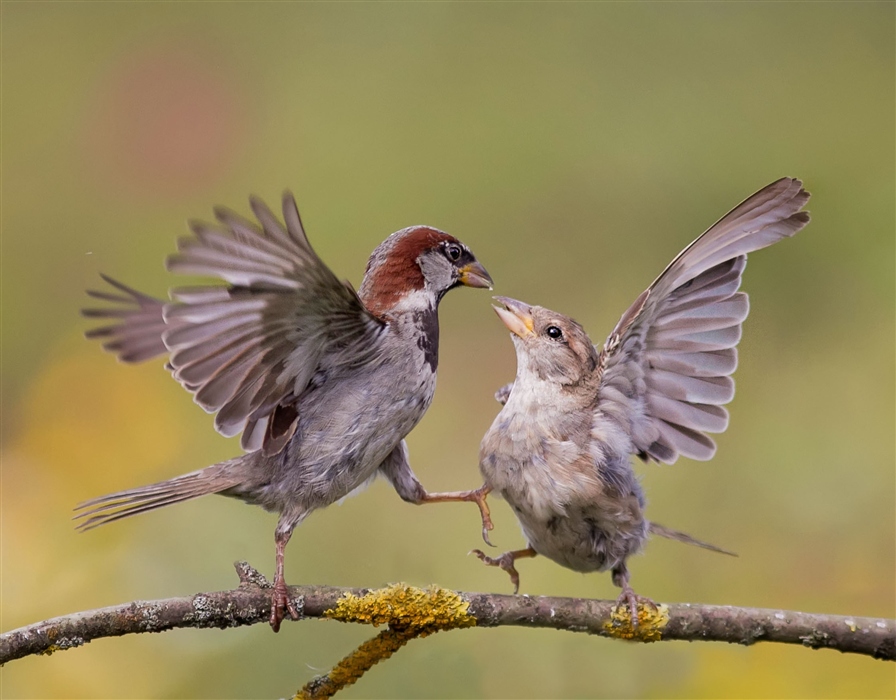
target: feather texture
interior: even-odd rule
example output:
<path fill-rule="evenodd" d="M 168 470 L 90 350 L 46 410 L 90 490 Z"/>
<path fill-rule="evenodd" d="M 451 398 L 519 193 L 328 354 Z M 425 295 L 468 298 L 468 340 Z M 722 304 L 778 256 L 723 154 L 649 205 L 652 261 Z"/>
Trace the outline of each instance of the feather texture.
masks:
<path fill-rule="evenodd" d="M 175 503 L 213 493 L 224 491 L 237 485 L 241 476 L 238 470 L 233 469 L 234 463 L 226 462 L 165 481 L 96 498 L 79 504 L 77 508 L 80 511 L 76 517 L 80 520 L 76 528 L 81 531 L 86 531 L 110 522 Z"/>
<path fill-rule="evenodd" d="M 115 323 L 92 329 L 86 333 L 86 337 L 104 339 L 103 348 L 117 355 L 121 361 L 129 363 L 138 363 L 167 353 L 167 348 L 162 339 L 162 334 L 168 327 L 163 317 L 163 311 L 165 302 L 137 291 L 105 275 L 101 275 L 103 280 L 124 294 L 118 295 L 103 291 L 88 290 L 88 295 L 93 298 L 119 305 L 113 307 L 84 309 L 81 314 L 88 318 L 115 319 Z"/>
<path fill-rule="evenodd" d="M 108 308 L 84 310 L 86 316 L 116 321 L 88 332 L 88 337 L 106 338 L 104 346 L 125 361 L 138 362 L 167 353 L 169 369 L 203 409 L 216 414 L 215 428 L 227 437 L 243 432 L 243 448 L 272 450 L 273 437 L 268 441 L 271 414 L 284 402 L 295 401 L 315 374 L 360 361 L 375 350 L 385 323 L 368 312 L 348 283 L 340 282 L 310 247 L 292 194 L 283 196 L 283 224 L 259 198 L 249 200 L 258 224 L 222 207 L 215 210 L 219 225 L 191 221 L 192 236 L 179 239 L 177 253 L 169 257 L 166 267 L 175 273 L 213 276 L 228 285 L 173 288 L 170 303 L 149 297 L 104 276 L 105 281 L 124 294 L 91 291 L 92 297 L 115 304 Z M 290 425 L 282 425 L 283 434 L 291 431 Z"/>
<path fill-rule="evenodd" d="M 705 433 L 722 432 L 727 428 L 728 414 L 722 406 L 734 398 L 734 380 L 730 377 L 737 365 L 736 349 L 749 308 L 748 296 L 739 290 L 747 254 L 768 246 L 799 231 L 810 220 L 807 212 L 801 210 L 810 197 L 799 180 L 784 177 L 745 200 L 684 249 L 626 312 L 604 346 L 599 361 L 604 369 L 596 413 L 627 416 L 636 452 L 645 458 L 672 464 L 680 454 L 702 461 L 713 457 L 715 444 Z"/>

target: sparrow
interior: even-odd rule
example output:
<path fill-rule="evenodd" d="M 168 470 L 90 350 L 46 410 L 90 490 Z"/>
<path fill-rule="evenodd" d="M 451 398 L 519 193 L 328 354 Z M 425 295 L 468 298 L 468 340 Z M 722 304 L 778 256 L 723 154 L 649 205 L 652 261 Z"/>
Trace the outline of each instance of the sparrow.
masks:
<path fill-rule="evenodd" d="M 517 559 L 542 555 L 567 568 L 581 572 L 611 570 L 613 583 L 622 590 L 616 605 L 626 605 L 636 626 L 638 603 L 656 604 L 633 593 L 626 559 L 641 550 L 650 535 L 663 536 L 724 553 L 732 553 L 646 519 L 644 493 L 629 460 L 632 454 L 643 460 L 672 464 L 681 456 L 708 461 L 717 448 L 707 433 L 722 433 L 729 423 L 725 405 L 733 399 L 738 340 L 749 309 L 747 294 L 739 291 L 747 254 L 795 234 L 809 222 L 808 212 L 800 211 L 810 197 L 799 180 L 785 178 L 772 183 L 737 206 L 681 252 L 625 312 L 601 349 L 597 349 L 581 325 L 566 315 L 501 296 L 495 312 L 510 331 L 518 359 L 515 381 L 495 394 L 503 406 L 482 441 L 479 455 L 484 495 L 493 490 L 511 505 L 527 541 L 527 547 L 492 558 L 474 549 L 481 560 L 508 572 L 517 593 L 520 579 L 514 564 Z"/>
<path fill-rule="evenodd" d="M 191 235 L 178 240 L 178 252 L 166 260 L 170 272 L 219 278 L 224 284 L 173 288 L 169 303 L 144 294 L 106 276 L 102 278 L 118 292 L 88 291 L 88 295 L 114 305 L 83 310 L 85 316 L 112 322 L 87 332 L 128 364 L 167 355 L 167 369 L 205 411 L 215 414 L 215 428 L 226 437 L 240 434 L 244 455 L 165 481 L 96 498 L 75 506 L 82 531 L 120 519 L 207 494 L 226 495 L 280 514 L 275 533 L 276 563 L 270 623 L 276 633 L 285 614 L 299 618 L 284 579 L 284 551 L 295 527 L 309 515 L 384 476 L 404 500 L 416 504 L 445 501 L 485 502 L 478 492 L 427 493 L 411 470 L 405 438 L 420 420 L 432 401 L 436 380 L 439 338 L 438 303 L 454 287 L 492 288 L 492 279 L 467 246 L 450 234 L 428 226 L 413 226 L 393 233 L 372 252 L 358 293 L 348 282 L 341 282 L 315 253 L 306 236 L 294 198 L 288 191 L 282 199 L 283 222 L 257 197 L 250 200 L 257 224 L 223 207 L 214 209 L 218 224 L 190 222 Z"/>

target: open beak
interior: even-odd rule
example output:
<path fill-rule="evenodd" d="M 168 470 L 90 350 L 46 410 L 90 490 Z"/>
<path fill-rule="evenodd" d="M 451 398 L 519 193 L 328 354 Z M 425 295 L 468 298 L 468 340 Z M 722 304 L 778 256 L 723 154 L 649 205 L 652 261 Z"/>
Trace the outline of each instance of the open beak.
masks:
<path fill-rule="evenodd" d="M 459 280 L 463 285 L 475 288 L 486 288 L 490 290 L 493 288 L 493 281 L 489 274 L 486 270 L 477 260 L 468 264 L 459 270 Z"/>
<path fill-rule="evenodd" d="M 534 323 L 531 314 L 531 307 L 525 303 L 506 297 L 494 297 L 503 307 L 493 306 L 498 316 L 510 331 L 519 337 L 524 339 L 534 335 Z"/>

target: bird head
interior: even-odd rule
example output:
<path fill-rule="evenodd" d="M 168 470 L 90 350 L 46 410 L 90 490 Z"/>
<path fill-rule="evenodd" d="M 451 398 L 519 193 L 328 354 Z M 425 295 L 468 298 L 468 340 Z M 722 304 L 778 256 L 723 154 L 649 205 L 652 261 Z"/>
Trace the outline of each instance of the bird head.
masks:
<path fill-rule="evenodd" d="M 435 308 L 445 293 L 457 286 L 492 289 L 492 279 L 467 246 L 449 234 L 427 226 L 414 226 L 393 233 L 372 252 L 359 293 L 366 307 L 378 317 L 396 311 L 411 311 Z"/>
<path fill-rule="evenodd" d="M 525 381 L 529 378 L 565 386 L 582 384 L 594 375 L 598 358 L 597 350 L 580 324 L 571 318 L 539 306 L 531 306 L 520 301 L 505 297 L 494 297 L 499 304 L 493 307 L 501 320 L 511 332 L 517 355 L 518 367 L 517 378 Z"/>

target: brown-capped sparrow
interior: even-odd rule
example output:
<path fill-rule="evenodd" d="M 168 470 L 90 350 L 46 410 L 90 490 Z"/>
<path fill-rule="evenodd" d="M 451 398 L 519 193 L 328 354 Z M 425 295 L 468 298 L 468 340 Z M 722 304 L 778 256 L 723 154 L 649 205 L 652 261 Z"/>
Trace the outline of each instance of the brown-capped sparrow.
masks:
<path fill-rule="evenodd" d="M 275 533 L 276 565 L 270 622 L 276 632 L 287 609 L 294 619 L 299 614 L 289 597 L 283 574 L 284 549 L 295 527 L 314 510 L 330 505 L 383 474 L 404 499 L 413 503 L 464 500 L 485 503 L 479 492 L 426 493 L 412 472 L 404 439 L 429 408 L 435 387 L 439 337 L 438 305 L 445 293 L 459 285 L 490 289 L 493 281 L 468 248 L 455 237 L 428 226 L 412 226 L 392 234 L 373 251 L 358 294 L 348 282 L 341 282 L 313 251 L 304 232 L 293 195 L 283 194 L 284 226 L 263 202 L 253 197 L 250 202 L 258 224 L 220 207 L 214 211 L 220 225 L 191 222 L 192 236 L 182 238 L 166 265 L 171 272 L 219 277 L 226 285 L 172 288 L 170 303 L 155 299 L 104 276 L 121 294 L 91 291 L 90 296 L 115 304 L 109 308 L 84 310 L 84 315 L 114 322 L 86 333 L 127 363 L 168 355 L 167 367 L 203 409 L 216 414 L 215 428 L 227 437 L 240 433 L 247 454 L 162 482 L 93 499 L 77 506 L 81 530 L 206 494 L 222 494 L 280 513 Z"/>
<path fill-rule="evenodd" d="M 627 604 L 635 625 L 637 601 L 653 603 L 632 591 L 625 560 L 643 547 L 650 533 L 717 550 L 725 551 L 645 519 L 643 491 L 630 463 L 630 456 L 672 464 L 680 455 L 704 461 L 714 456 L 715 444 L 705 433 L 725 431 L 729 420 L 725 406 L 735 394 L 732 376 L 737 363 L 736 348 L 749 307 L 747 294 L 738 291 L 748 254 L 797 233 L 810 219 L 802 208 L 810 198 L 799 180 L 784 178 L 766 187 L 737 206 L 680 253 L 623 315 L 600 351 L 576 321 L 551 310 L 498 296 L 497 314 L 512 333 L 518 365 L 515 381 L 495 394 L 504 405 L 480 445 L 480 467 L 485 483 L 480 492 L 497 491 L 513 508 L 528 542 L 527 548 L 492 558 L 473 550 L 486 563 L 507 570 L 517 591 L 520 581 L 513 561 L 541 554 L 563 566 L 581 572 L 611 570 L 614 584 L 622 589 L 618 604 Z"/>

